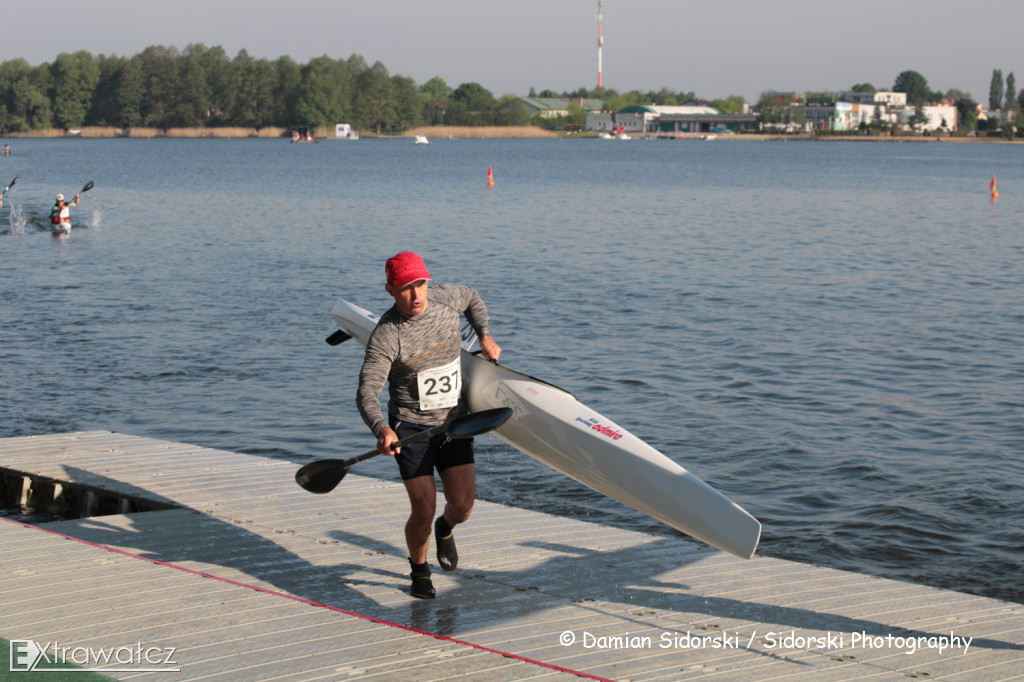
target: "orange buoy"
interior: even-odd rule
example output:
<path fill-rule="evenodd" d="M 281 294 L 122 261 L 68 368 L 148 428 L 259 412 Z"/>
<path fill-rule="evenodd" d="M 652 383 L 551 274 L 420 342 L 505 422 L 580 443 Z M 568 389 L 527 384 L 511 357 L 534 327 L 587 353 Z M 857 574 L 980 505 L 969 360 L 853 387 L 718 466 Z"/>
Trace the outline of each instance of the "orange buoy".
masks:
<path fill-rule="evenodd" d="M 489 187 L 494 185 L 493 174 L 491 166 L 489 164 L 487 176 L 488 178 L 488 183 L 487 183 Z"/>

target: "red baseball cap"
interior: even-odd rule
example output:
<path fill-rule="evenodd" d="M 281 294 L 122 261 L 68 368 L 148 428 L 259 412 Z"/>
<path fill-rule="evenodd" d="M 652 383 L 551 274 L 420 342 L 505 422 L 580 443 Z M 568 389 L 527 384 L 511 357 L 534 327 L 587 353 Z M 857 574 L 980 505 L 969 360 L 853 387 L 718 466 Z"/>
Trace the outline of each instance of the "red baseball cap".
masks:
<path fill-rule="evenodd" d="M 418 254 L 410 252 L 401 252 L 387 260 L 385 269 L 388 283 L 394 286 L 401 288 L 413 282 L 420 280 L 430 280 L 431 278 L 422 259 Z"/>

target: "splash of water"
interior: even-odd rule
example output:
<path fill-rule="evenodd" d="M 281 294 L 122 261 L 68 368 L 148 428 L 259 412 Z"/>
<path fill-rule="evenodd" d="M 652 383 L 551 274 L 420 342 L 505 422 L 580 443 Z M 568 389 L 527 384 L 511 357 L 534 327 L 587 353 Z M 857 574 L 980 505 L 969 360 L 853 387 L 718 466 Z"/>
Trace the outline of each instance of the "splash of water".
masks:
<path fill-rule="evenodd" d="M 25 234 L 25 229 L 27 221 L 23 205 L 16 204 L 11 206 L 9 217 L 10 228 L 9 233 L 13 235 L 21 235 Z"/>

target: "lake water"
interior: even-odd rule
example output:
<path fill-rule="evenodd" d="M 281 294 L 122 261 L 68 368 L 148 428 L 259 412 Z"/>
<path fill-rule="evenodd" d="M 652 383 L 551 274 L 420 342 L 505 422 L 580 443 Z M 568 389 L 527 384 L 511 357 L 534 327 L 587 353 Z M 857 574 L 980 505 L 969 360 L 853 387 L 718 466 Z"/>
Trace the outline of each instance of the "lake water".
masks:
<path fill-rule="evenodd" d="M 335 329 L 329 310 L 340 296 L 381 313 L 391 302 L 383 287 L 383 261 L 398 250 L 419 250 L 436 280 L 469 284 L 482 291 L 505 364 L 565 387 L 741 504 L 764 523 L 763 554 L 1024 602 L 1024 349 L 1024 149 L 1002 145 L 826 142 L 530 140 L 437 139 L 425 147 L 404 139 L 294 145 L 279 140 L 11 140 L 13 156 L 0 159 L 0 184 L 19 177 L 0 211 L 0 437 L 104 429 L 292 460 L 352 456 L 374 445 L 353 404 L 361 352 L 353 343 L 331 348 L 322 340 Z M 574 483 L 487 435 L 478 440 L 479 494 L 484 499 L 658 533 L 671 530 Z M 72 194 L 91 179 L 97 183 L 72 213 L 76 229 L 64 240 L 49 236 L 47 217 L 55 193 Z M 381 458 L 359 465 L 361 474 L 397 480 L 393 462 Z M 1002 195 L 992 203 L 987 187 L 994 172 Z"/>

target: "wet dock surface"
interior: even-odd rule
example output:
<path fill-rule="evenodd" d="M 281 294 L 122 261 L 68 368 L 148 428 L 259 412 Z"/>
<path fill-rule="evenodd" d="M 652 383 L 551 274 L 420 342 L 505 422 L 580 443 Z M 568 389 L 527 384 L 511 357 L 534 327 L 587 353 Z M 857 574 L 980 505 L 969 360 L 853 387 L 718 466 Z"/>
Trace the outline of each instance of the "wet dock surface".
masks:
<path fill-rule="evenodd" d="M 311 495 L 294 484 L 295 463 L 104 431 L 0 439 L 0 464 L 9 491 L 37 504 L 58 495 L 71 512 L 88 504 L 95 516 L 33 525 L 0 518 L 0 638 L 52 646 L 35 666 L 43 669 L 58 644 L 69 649 L 150 651 L 149 660 L 132 660 L 105 674 L 122 679 L 159 677 L 175 667 L 180 679 L 450 679 L 508 680 L 589 677 L 620 680 L 734 679 L 1024 679 L 1024 605 L 769 558 L 740 559 L 675 534 L 650 535 L 478 501 L 471 521 L 457 529 L 460 570 L 444 574 L 431 556 L 437 599 L 411 599 L 403 529 L 409 506 L 401 484 L 351 475 L 330 495 Z"/>

